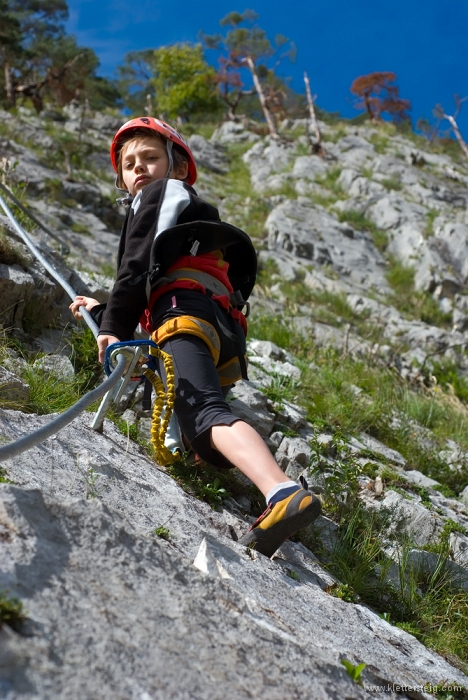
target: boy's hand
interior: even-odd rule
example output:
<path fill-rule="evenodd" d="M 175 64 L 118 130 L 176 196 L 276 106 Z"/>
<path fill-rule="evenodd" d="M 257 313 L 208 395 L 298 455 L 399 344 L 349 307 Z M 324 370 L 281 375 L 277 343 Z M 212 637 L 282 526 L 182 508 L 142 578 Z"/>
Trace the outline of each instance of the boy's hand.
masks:
<path fill-rule="evenodd" d="M 120 342 L 120 339 L 112 335 L 98 335 L 97 340 L 98 347 L 99 351 L 99 362 L 104 363 L 105 352 L 108 346 L 116 342 Z"/>
<path fill-rule="evenodd" d="M 88 297 L 79 295 L 80 296 L 76 296 L 75 301 L 70 304 L 69 308 L 76 320 L 81 320 L 83 319 L 82 315 L 79 311 L 79 309 L 82 305 L 89 312 L 94 306 L 99 305 L 100 302 L 93 298 Z"/>

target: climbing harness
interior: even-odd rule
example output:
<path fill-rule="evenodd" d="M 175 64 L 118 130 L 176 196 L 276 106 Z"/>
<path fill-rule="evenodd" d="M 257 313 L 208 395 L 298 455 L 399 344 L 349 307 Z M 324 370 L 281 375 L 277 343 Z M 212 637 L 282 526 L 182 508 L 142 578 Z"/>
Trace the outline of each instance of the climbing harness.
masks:
<path fill-rule="evenodd" d="M 105 369 L 108 377 L 101 386 L 89 392 L 69 409 L 45 426 L 36 431 L 0 448 L 0 461 L 10 459 L 39 444 L 62 429 L 99 398 L 104 397 L 93 421 L 92 428 L 97 431 L 101 431 L 105 416 L 112 402 L 117 401 L 132 378 L 137 379 L 144 375 L 155 388 L 157 395 L 154 409 L 151 435 L 157 458 L 162 464 L 173 462 L 181 451 L 182 442 L 177 424 L 172 425 L 172 450 L 165 445 L 165 439 L 171 419 L 175 396 L 174 381 L 174 374 L 171 357 L 160 349 L 153 340 L 114 343 L 106 349 Z M 11 222 L 16 232 L 49 273 L 62 287 L 73 301 L 77 295 L 76 291 L 69 285 L 32 242 L 28 235 L 18 223 L 0 194 L 0 205 Z M 80 307 L 80 313 L 96 338 L 100 329 L 84 306 Z M 153 357 L 161 360 L 165 369 L 167 380 L 167 393 L 157 372 Z M 149 357 L 143 354 L 143 346 L 149 346 Z"/>

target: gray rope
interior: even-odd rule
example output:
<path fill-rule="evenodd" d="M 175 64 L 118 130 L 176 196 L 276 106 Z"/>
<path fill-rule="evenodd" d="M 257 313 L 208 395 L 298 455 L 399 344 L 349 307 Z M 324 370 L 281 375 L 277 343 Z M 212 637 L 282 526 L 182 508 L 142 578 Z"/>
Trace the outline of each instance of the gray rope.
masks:
<path fill-rule="evenodd" d="M 22 204 L 8 188 L 0 182 L 0 189 L 13 201 L 16 206 L 38 226 L 46 233 L 60 244 L 62 253 L 66 255 L 70 254 L 70 249 L 67 243 L 63 241 L 60 237 L 43 224 L 33 213 Z"/>
<path fill-rule="evenodd" d="M 0 462 L 14 457 L 36 446 L 51 436 L 58 432 L 71 422 L 90 405 L 109 391 L 118 381 L 121 377 L 126 367 L 126 358 L 121 352 L 117 357 L 117 366 L 109 377 L 97 388 L 89 392 L 84 396 L 72 407 L 45 426 L 30 434 L 21 438 L 14 442 L 0 448 Z"/>
<path fill-rule="evenodd" d="M 73 301 L 77 295 L 77 293 L 44 256 L 32 242 L 28 235 L 18 223 L 2 196 L 0 194 L 0 204 L 18 234 L 35 256 L 49 273 L 62 287 Z M 89 313 L 84 307 L 80 307 L 80 312 L 88 326 L 96 338 L 100 329 L 97 325 Z"/>

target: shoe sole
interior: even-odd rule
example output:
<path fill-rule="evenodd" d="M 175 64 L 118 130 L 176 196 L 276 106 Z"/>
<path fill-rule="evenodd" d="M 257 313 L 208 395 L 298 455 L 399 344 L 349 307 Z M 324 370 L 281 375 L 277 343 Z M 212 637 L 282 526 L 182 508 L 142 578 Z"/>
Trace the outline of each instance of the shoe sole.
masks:
<path fill-rule="evenodd" d="M 250 547 L 270 558 L 284 542 L 293 534 L 299 530 L 311 524 L 321 514 L 321 505 L 319 499 L 312 494 L 309 494 L 313 497 L 311 503 L 307 506 L 293 515 L 284 518 L 267 529 L 262 529 L 257 527 L 247 533 L 239 541 L 240 544 Z M 305 497 L 301 493 L 301 500 Z"/>

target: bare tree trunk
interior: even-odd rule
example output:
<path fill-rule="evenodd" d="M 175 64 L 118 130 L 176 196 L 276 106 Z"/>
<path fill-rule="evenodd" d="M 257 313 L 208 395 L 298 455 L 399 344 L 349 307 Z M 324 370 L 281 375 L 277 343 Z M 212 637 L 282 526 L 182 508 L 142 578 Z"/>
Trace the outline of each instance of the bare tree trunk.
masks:
<path fill-rule="evenodd" d="M 5 80 L 5 87 L 8 101 L 10 105 L 14 107 L 16 103 L 15 94 L 10 66 L 7 61 L 4 66 Z"/>
<path fill-rule="evenodd" d="M 464 155 L 468 160 L 468 145 L 464 140 L 454 117 L 449 115 L 444 114 L 444 118 L 448 120 L 451 125 L 453 131 L 454 131 L 455 135 Z"/>
<path fill-rule="evenodd" d="M 244 59 L 252 75 L 254 85 L 258 95 L 271 137 L 277 140 L 281 140 L 277 130 L 272 113 L 269 109 L 267 103 L 260 81 L 256 72 L 254 63 L 251 57 L 248 56 Z"/>
<path fill-rule="evenodd" d="M 304 71 L 304 80 L 306 88 L 306 92 L 310 116 L 311 124 L 313 130 L 315 134 L 316 141 L 315 144 L 312 144 L 313 151 L 317 153 L 322 151 L 321 140 L 321 134 L 318 125 L 315 112 L 314 105 L 314 101 L 311 93 L 310 86 L 310 82 L 306 71 Z"/>
<path fill-rule="evenodd" d="M 151 94 L 147 94 L 146 97 L 145 113 L 149 116 L 152 114 L 153 110 Z"/>

